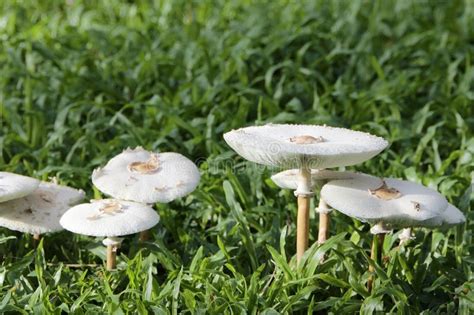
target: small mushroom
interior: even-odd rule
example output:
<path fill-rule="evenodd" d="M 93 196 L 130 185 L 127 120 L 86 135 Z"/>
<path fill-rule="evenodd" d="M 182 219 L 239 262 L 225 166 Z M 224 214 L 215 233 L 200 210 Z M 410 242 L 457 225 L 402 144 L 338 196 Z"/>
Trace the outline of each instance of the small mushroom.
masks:
<path fill-rule="evenodd" d="M 36 190 L 32 193 L 24 197 L 0 203 L 0 226 L 25 233 L 33 234 L 35 239 L 38 240 L 40 235 L 46 233 L 54 232 L 62 230 L 59 220 L 65 211 L 83 199 L 85 195 L 83 191 L 68 187 L 46 182 L 41 182 Z"/>
<path fill-rule="evenodd" d="M 341 179 L 349 179 L 353 177 L 353 174 L 357 174 L 357 173 L 341 171 L 319 170 L 311 169 L 311 187 L 319 189 L 327 182 L 330 180 Z M 322 198 L 320 198 L 318 206 L 316 210 L 319 214 L 318 244 L 323 244 L 328 238 L 330 219 L 329 214 L 331 210 Z M 298 169 L 292 169 L 280 172 L 272 176 L 271 178 L 275 184 L 281 188 L 296 190 L 298 186 Z"/>
<path fill-rule="evenodd" d="M 311 187 L 311 169 L 320 169 L 357 164 L 369 159 L 381 152 L 389 144 L 384 139 L 365 133 L 347 129 L 312 125 L 299 125 L 270 124 L 263 126 L 242 128 L 225 133 L 224 138 L 230 147 L 247 160 L 264 165 L 280 167 L 285 169 L 298 168 L 298 182 L 295 194 L 298 200 L 297 237 L 297 262 L 299 262 L 308 246 L 309 209 L 310 199 L 313 194 Z"/>
<path fill-rule="evenodd" d="M 105 167 L 94 170 L 92 177 L 93 184 L 101 191 L 114 198 L 148 204 L 161 203 L 167 203 L 191 193 L 198 185 L 200 178 L 200 174 L 198 168 L 191 160 L 180 154 L 171 152 L 159 153 L 155 153 L 147 151 L 140 147 L 124 150 L 123 152 L 109 160 Z M 140 234 L 140 239 L 144 240 L 148 239 L 148 230 Z"/>
<path fill-rule="evenodd" d="M 100 237 L 107 237 L 103 242 L 107 249 L 107 270 L 111 270 L 115 269 L 116 263 L 116 253 L 123 239 L 120 236 L 132 234 L 146 230 L 156 225 L 159 221 L 159 216 L 151 207 L 141 203 L 112 199 L 103 199 L 99 200 L 95 200 L 90 203 L 80 204 L 69 209 L 60 219 L 60 223 L 65 229 L 78 234 Z"/>
<path fill-rule="evenodd" d="M 40 181 L 36 179 L 29 177 L 7 172 L 0 172 L 0 202 L 3 202 L 23 197 L 28 195 L 37 189 L 40 183 Z"/>

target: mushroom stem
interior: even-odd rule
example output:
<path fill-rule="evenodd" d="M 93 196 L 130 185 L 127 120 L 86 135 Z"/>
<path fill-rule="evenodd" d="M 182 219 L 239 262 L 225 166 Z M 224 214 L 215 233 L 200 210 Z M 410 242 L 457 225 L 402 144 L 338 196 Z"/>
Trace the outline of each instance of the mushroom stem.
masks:
<path fill-rule="evenodd" d="M 116 257 L 117 251 L 120 246 L 120 245 L 123 240 L 123 238 L 117 237 L 109 237 L 103 240 L 103 244 L 107 246 L 107 258 L 106 269 L 109 271 L 114 270 L 116 267 Z"/>
<path fill-rule="evenodd" d="M 41 239 L 41 235 L 39 234 L 33 234 L 33 246 L 36 248 L 38 245 Z"/>
<path fill-rule="evenodd" d="M 150 230 L 147 230 L 140 232 L 139 236 L 139 240 L 142 242 L 146 241 L 150 239 Z"/>
<path fill-rule="evenodd" d="M 381 259 L 383 250 L 383 246 L 385 235 L 388 231 L 386 227 L 381 222 L 372 228 L 371 231 L 374 235 L 371 247 L 371 254 L 370 258 L 377 264 L 381 264 Z M 367 284 L 367 289 L 369 293 L 372 291 L 374 279 L 374 274 L 375 269 L 374 265 L 370 264 L 368 270 L 370 275 Z"/>
<path fill-rule="evenodd" d="M 321 198 L 320 197 L 319 204 L 317 210 L 318 213 L 319 211 L 319 222 L 318 243 L 320 245 L 326 242 L 328 236 L 330 224 L 330 216 L 329 214 L 331 210 L 325 201 Z"/>
<path fill-rule="evenodd" d="M 298 186 L 295 194 L 297 197 L 298 206 L 297 223 L 297 237 L 296 241 L 297 263 L 299 263 L 304 253 L 308 247 L 309 227 L 309 212 L 310 200 L 313 194 L 311 190 L 311 173 L 310 169 L 306 168 L 301 168 L 300 170 Z"/>

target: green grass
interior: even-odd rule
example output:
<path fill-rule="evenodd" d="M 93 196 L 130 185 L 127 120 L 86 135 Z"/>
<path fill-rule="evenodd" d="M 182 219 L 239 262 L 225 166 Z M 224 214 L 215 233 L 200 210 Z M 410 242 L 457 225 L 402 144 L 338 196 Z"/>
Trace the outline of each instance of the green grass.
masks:
<path fill-rule="evenodd" d="M 91 186 L 90 173 L 124 148 L 141 145 L 150 150 L 179 152 L 198 162 L 202 173 L 202 183 L 192 195 L 167 205 L 156 205 L 162 219 L 149 243 L 139 244 L 136 235 L 125 238 L 117 272 L 106 272 L 103 263 L 105 252 L 100 240 L 63 232 L 46 236 L 36 251 L 32 249 L 30 236 L 0 228 L 0 313 L 131 313 L 256 314 L 297 313 L 342 314 L 388 312 L 404 314 L 474 313 L 473 234 L 474 222 L 472 184 L 474 180 L 474 1 L 461 1 L 321 1 L 210 1 L 163 0 L 159 1 L 0 1 L 0 169 L 45 179 L 56 175 L 62 183 L 86 190 L 90 199 L 98 194 Z M 416 230 L 416 240 L 397 250 L 397 235 L 386 236 L 384 265 L 376 266 L 377 279 L 372 294 L 367 293 L 370 237 L 367 226 L 336 213 L 331 228 L 331 239 L 322 247 L 311 246 L 301 268 L 294 267 L 296 203 L 291 191 L 280 191 L 269 179 L 273 171 L 244 161 L 226 146 L 221 135 L 229 129 L 271 122 L 325 124 L 367 131 L 386 138 L 391 146 L 376 158 L 348 169 L 417 181 L 440 191 L 467 215 L 467 224 L 447 231 Z M 310 243 L 317 237 L 317 218 L 311 213 Z M 67 264 L 99 264 L 94 266 L 72 267 Z"/>

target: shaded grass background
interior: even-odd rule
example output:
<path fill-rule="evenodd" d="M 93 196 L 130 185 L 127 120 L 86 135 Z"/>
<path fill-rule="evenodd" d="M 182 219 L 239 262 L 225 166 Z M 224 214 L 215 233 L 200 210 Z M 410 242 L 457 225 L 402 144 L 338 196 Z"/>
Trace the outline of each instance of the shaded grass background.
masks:
<path fill-rule="evenodd" d="M 90 172 L 126 147 L 140 145 L 151 150 L 180 152 L 198 163 L 203 175 L 199 188 L 189 196 L 168 205 L 156 205 L 162 218 L 151 243 L 139 244 L 133 235 L 125 240 L 118 272 L 109 274 L 101 267 L 70 268 L 65 263 L 101 263 L 104 253 L 100 241 L 63 232 L 46 237 L 36 252 L 32 250 L 29 236 L 0 229 L 0 310 L 12 312 L 87 313 L 93 312 L 216 313 L 369 313 L 380 311 L 414 314 L 461 312 L 466 315 L 474 311 L 472 239 L 473 219 L 472 208 L 474 99 L 474 3 L 470 1 L 145 1 L 128 2 L 115 0 L 101 2 L 85 1 L 3 1 L 0 5 L 0 159 L 1 169 L 30 175 L 44 179 L 56 175 L 62 183 L 85 189 L 90 197 L 97 196 L 90 183 Z M 237 157 L 224 142 L 221 134 L 233 128 L 270 122 L 325 124 L 363 130 L 385 137 L 392 145 L 375 159 L 349 169 L 416 181 L 439 190 L 469 218 L 465 226 L 443 232 L 418 229 L 415 241 L 396 251 L 396 236 L 386 238 L 386 263 L 377 269 L 378 279 L 373 294 L 366 293 L 369 237 L 368 227 L 336 213 L 331 232 L 334 236 L 324 247 L 310 249 L 305 266 L 295 271 L 287 262 L 294 253 L 295 203 L 291 191 L 281 191 L 268 179 L 274 170 L 258 167 Z M 312 212 L 311 241 L 315 241 L 317 220 Z M 327 251 L 327 260 L 321 265 L 318 258 Z"/>

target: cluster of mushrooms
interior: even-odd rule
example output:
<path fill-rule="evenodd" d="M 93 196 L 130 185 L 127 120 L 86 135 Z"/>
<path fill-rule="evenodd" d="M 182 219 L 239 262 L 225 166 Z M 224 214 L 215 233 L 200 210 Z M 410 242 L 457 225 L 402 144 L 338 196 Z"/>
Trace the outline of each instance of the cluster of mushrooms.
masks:
<path fill-rule="evenodd" d="M 152 206 L 156 203 L 168 203 L 193 191 L 199 183 L 200 174 L 196 165 L 181 154 L 171 152 L 153 153 L 138 147 L 134 149 L 127 149 L 110 160 L 104 167 L 93 170 L 92 181 L 95 187 L 112 198 L 92 200 L 88 203 L 78 204 L 84 197 L 84 192 L 67 187 L 49 183 L 39 183 L 36 179 L 10 173 L 0 173 L 0 201 L 4 201 L 0 206 L 0 225 L 11 229 L 36 235 L 65 229 L 78 234 L 105 238 L 102 243 L 107 247 L 107 270 L 113 270 L 116 266 L 116 252 L 123 240 L 122 236 L 142 232 L 140 239 L 145 241 L 148 237 L 147 230 L 159 223 L 159 216 Z M 26 193 L 27 189 L 33 192 L 25 197 L 18 192 Z M 8 201 L 4 200 L 21 198 Z"/>
<path fill-rule="evenodd" d="M 404 242 L 411 237 L 411 227 L 446 227 L 465 222 L 465 216 L 436 191 L 416 183 L 390 178 L 382 178 L 355 172 L 327 170 L 329 168 L 349 166 L 363 162 L 375 156 L 387 147 L 388 142 L 382 138 L 363 132 L 325 126 L 305 125 L 267 124 L 269 125 L 242 128 L 225 133 L 223 138 L 239 155 L 252 162 L 280 168 L 285 170 L 272 176 L 272 180 L 281 188 L 294 190 L 298 205 L 296 225 L 296 259 L 298 264 L 309 245 L 309 229 L 310 203 L 315 191 L 319 191 L 319 202 L 316 209 L 319 214 L 318 244 L 324 243 L 328 237 L 331 210 L 335 209 L 346 215 L 371 224 L 374 239 L 371 257 L 375 261 L 379 245 L 385 234 L 395 229 L 404 229 L 400 236 Z M 116 253 L 125 235 L 141 232 L 140 239 L 146 240 L 150 229 L 158 223 L 159 216 L 152 206 L 157 203 L 167 203 L 191 193 L 199 183 L 200 173 L 195 164 L 181 154 L 169 152 L 155 154 L 138 147 L 134 149 L 127 149 L 110 160 L 104 167 L 93 170 L 92 181 L 95 187 L 111 198 L 92 200 L 88 203 L 76 204 L 84 199 L 84 192 L 54 183 L 40 182 L 36 179 L 6 172 L 0 172 L 0 226 L 35 235 L 36 240 L 40 234 L 58 231 L 63 228 L 78 234 L 105 238 L 102 243 L 107 247 L 107 270 L 113 270 L 116 265 Z"/>
<path fill-rule="evenodd" d="M 340 128 L 326 126 L 270 124 L 268 125 L 243 128 L 224 133 L 224 140 L 240 155 L 251 162 L 281 168 L 286 170 L 272 176 L 272 180 L 282 189 L 293 189 L 298 202 L 296 225 L 296 256 L 298 265 L 309 244 L 309 224 L 310 202 L 315 190 L 319 190 L 319 202 L 316 210 L 319 214 L 318 244 L 324 243 L 328 237 L 331 210 L 335 209 L 348 216 L 373 225 L 370 232 L 374 234 L 371 253 L 371 258 L 377 261 L 382 253 L 378 248 L 383 241 L 385 234 L 395 229 L 403 229 L 399 236 L 402 242 L 411 238 L 411 227 L 447 227 L 465 222 L 465 218 L 461 211 L 449 203 L 446 198 L 436 191 L 416 183 L 390 178 L 382 178 L 356 172 L 326 170 L 328 168 L 349 166 L 363 162 L 375 156 L 387 147 L 388 142 L 382 138 L 366 133 Z M 368 288 L 370 291 L 372 282 L 369 278 Z"/>

